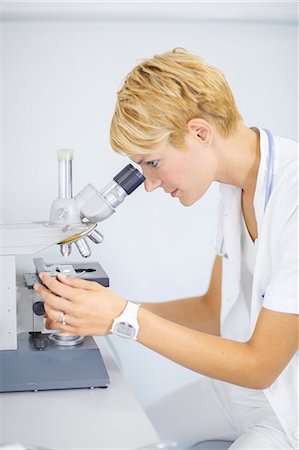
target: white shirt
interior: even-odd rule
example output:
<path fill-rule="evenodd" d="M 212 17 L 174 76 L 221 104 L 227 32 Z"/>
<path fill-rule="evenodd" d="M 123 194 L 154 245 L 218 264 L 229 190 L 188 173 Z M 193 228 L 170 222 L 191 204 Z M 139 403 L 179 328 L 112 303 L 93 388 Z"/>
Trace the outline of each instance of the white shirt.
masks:
<path fill-rule="evenodd" d="M 298 314 L 298 257 L 297 253 L 298 207 L 298 148 L 295 142 L 278 137 L 274 137 L 275 153 L 273 184 L 270 198 L 264 213 L 265 188 L 267 176 L 268 144 L 267 134 L 259 129 L 261 155 L 254 200 L 254 207 L 258 230 L 258 240 L 252 249 L 242 233 L 241 189 L 228 185 L 221 185 L 220 189 L 221 195 L 220 212 L 216 246 L 218 254 L 222 254 L 222 291 L 221 314 L 221 336 L 240 342 L 247 342 L 253 334 L 260 311 L 262 307 L 281 312 Z M 271 387 L 263 391 L 295 448 L 298 444 L 298 377 L 298 351 Z M 249 390 L 240 387 L 240 393 L 246 401 L 250 396 Z M 250 276 L 253 258 L 255 262 L 251 281 Z M 263 400 L 263 395 L 257 395 L 257 400 Z"/>
<path fill-rule="evenodd" d="M 242 214 L 242 218 L 241 239 L 242 257 L 242 261 L 244 261 L 244 270 L 246 270 L 251 278 L 253 278 L 255 263 L 257 250 L 258 238 L 253 241 L 250 235 L 245 221 L 244 214 Z"/>

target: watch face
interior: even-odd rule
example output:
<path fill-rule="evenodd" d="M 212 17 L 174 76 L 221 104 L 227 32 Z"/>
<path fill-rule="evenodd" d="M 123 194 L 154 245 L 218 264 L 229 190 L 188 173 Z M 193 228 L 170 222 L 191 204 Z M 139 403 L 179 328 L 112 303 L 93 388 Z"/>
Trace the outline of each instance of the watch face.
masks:
<path fill-rule="evenodd" d="M 121 322 L 115 325 L 114 333 L 121 337 L 129 339 L 131 339 L 134 337 L 135 333 L 135 328 L 131 325 L 125 322 Z"/>

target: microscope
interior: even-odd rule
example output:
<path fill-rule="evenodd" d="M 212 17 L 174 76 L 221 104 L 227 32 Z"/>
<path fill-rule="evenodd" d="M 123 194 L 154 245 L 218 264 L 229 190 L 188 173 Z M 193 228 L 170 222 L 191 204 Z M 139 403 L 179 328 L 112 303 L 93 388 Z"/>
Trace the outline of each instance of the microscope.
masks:
<path fill-rule="evenodd" d="M 98 347 L 92 337 L 74 336 L 66 335 L 58 331 L 45 333 L 38 328 L 19 333 L 17 329 L 17 311 L 16 256 L 37 253 L 53 245 L 59 245 L 61 253 L 65 258 L 69 257 L 74 245 L 85 260 L 74 263 L 46 263 L 43 258 L 33 258 L 36 272 L 24 274 L 24 280 L 28 289 L 32 289 L 36 282 L 41 282 L 38 276 L 39 272 L 46 272 L 53 277 L 60 273 L 98 282 L 105 287 L 109 287 L 109 278 L 99 263 L 84 261 L 92 254 L 88 242 L 99 244 L 103 241 L 103 236 L 96 228 L 98 223 L 110 217 L 118 206 L 144 181 L 143 175 L 130 164 L 124 167 L 100 192 L 90 183 L 73 198 L 72 173 L 73 150 L 58 150 L 58 196 L 51 205 L 49 221 L 18 224 L 0 224 L 0 347 L 0 392 L 34 391 L 60 389 L 105 387 L 109 386 L 109 377 Z M 44 307 L 40 297 L 30 304 L 33 315 L 40 326 L 43 322 Z"/>

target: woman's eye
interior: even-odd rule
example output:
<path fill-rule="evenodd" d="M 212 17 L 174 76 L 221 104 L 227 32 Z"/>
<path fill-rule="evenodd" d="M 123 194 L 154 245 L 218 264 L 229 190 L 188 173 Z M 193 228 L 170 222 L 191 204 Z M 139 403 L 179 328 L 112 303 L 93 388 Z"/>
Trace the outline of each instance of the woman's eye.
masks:
<path fill-rule="evenodd" d="M 159 162 L 159 160 L 154 160 L 152 161 L 148 161 L 146 164 L 152 167 L 154 167 L 154 168 L 158 166 Z"/>

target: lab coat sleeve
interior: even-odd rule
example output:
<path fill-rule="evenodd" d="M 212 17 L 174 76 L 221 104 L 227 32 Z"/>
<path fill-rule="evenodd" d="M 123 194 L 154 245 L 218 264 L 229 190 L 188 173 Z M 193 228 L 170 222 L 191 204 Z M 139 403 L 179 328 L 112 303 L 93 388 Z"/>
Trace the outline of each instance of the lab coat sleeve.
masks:
<path fill-rule="evenodd" d="M 264 298 L 263 307 L 280 312 L 298 314 L 298 227 L 298 207 L 297 202 L 290 211 L 288 215 L 283 221 L 277 241 L 277 251 L 275 260 L 273 261 L 271 281 L 266 288 Z"/>

